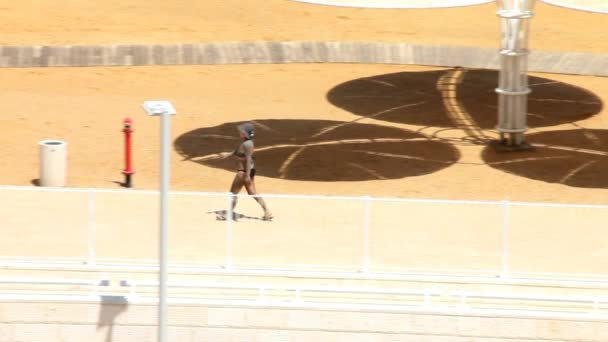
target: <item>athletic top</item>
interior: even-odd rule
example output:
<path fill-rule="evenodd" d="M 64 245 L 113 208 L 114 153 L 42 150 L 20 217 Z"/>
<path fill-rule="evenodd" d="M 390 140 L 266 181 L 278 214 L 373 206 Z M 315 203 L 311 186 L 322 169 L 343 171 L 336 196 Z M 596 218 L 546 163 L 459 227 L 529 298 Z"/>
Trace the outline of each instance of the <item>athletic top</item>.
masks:
<path fill-rule="evenodd" d="M 246 139 L 234 150 L 233 155 L 238 158 L 237 159 L 237 170 L 242 170 L 246 168 L 246 155 L 244 151 L 244 145 L 246 144 L 253 145 L 252 141 L 248 139 Z M 251 168 L 254 169 L 255 165 L 253 161 L 256 159 L 252 156 L 252 163 Z"/>

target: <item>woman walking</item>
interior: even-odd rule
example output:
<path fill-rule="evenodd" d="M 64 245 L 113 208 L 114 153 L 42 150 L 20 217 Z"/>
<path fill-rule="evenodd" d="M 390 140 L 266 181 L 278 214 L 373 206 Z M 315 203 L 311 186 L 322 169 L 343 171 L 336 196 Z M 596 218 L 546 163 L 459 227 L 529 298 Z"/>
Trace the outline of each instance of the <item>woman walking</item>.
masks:
<path fill-rule="evenodd" d="M 237 195 L 244 186 L 248 194 L 255 197 L 254 198 L 262 208 L 264 212 L 262 220 L 270 220 L 274 217 L 270 212 L 263 198 L 258 195 L 255 184 L 255 176 L 256 172 L 253 153 L 254 153 L 254 145 L 253 141 L 254 133 L 254 127 L 253 123 L 245 123 L 238 126 L 238 131 L 242 141 L 232 154 L 236 162 L 236 174 L 232 183 L 230 191 L 233 195 L 231 204 L 233 216 L 238 199 Z"/>

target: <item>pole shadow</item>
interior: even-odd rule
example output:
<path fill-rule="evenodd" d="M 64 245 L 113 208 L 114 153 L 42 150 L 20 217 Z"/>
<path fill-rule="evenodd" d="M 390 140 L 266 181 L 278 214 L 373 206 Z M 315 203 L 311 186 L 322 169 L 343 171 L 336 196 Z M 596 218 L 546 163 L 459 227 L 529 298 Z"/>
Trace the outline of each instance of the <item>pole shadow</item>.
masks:
<path fill-rule="evenodd" d="M 397 123 L 436 127 L 447 127 L 487 129 L 494 129 L 497 123 L 497 107 L 498 97 L 494 90 L 498 84 L 498 71 L 488 70 L 455 68 L 445 70 L 414 72 L 403 72 L 379 75 L 356 79 L 340 84 L 329 91 L 327 95 L 328 101 L 338 107 L 360 116 Z M 529 76 L 529 85 L 532 91 L 528 98 L 528 127 L 545 127 L 582 120 L 600 112 L 602 108 L 602 100 L 589 91 L 577 86 L 541 77 Z"/>
<path fill-rule="evenodd" d="M 482 158 L 489 166 L 508 173 L 550 183 L 555 183 L 584 188 L 608 188 L 608 130 L 594 129 L 578 129 L 574 130 L 553 131 L 530 134 L 526 137 L 533 147 L 531 150 L 512 152 L 499 152 L 491 146 L 486 147 L 482 154 Z"/>
<path fill-rule="evenodd" d="M 458 161 L 460 155 L 457 149 L 450 144 L 428 138 L 422 134 L 398 128 L 371 124 L 325 120 L 256 120 L 255 146 L 256 170 L 258 175 L 268 177 L 292 180 L 317 181 L 359 181 L 393 179 L 423 175 L 435 172 L 447 167 Z M 213 127 L 201 128 L 186 133 L 177 138 L 174 144 L 176 149 L 185 159 L 210 167 L 233 171 L 235 167 L 234 162 L 231 158 L 222 158 L 221 153 L 230 154 L 240 142 L 236 128 L 241 122 L 232 122 Z"/>
<path fill-rule="evenodd" d="M 113 329 L 115 325 L 116 318 L 126 311 L 128 308 L 128 302 L 126 298 L 121 296 L 100 296 L 102 297 L 97 327 L 98 331 L 104 327 L 108 327 L 106 335 L 105 342 L 113 342 Z"/>

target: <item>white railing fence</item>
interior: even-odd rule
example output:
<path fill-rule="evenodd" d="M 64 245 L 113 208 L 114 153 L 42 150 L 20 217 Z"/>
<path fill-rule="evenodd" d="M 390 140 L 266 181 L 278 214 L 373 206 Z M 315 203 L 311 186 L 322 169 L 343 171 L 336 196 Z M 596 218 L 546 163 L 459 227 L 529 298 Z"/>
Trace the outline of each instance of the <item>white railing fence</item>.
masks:
<path fill-rule="evenodd" d="M 234 216 L 236 221 L 215 219 L 233 216 L 229 208 L 231 193 L 170 192 L 170 260 L 173 265 L 216 267 L 230 270 L 243 268 L 374 273 L 425 273 L 486 275 L 507 278 L 517 275 L 554 275 L 592 278 L 607 277 L 608 249 L 602 241 L 603 229 L 608 218 L 608 206 L 497 201 L 466 201 L 334 196 L 263 195 L 277 216 L 273 222 L 260 221 L 261 211 L 254 201 L 241 194 Z M 0 242 L 1 257 L 19 260 L 59 260 L 81 262 L 94 266 L 100 263 L 122 263 L 155 264 L 157 259 L 158 219 L 158 191 L 50 188 L 0 186 L 0 215 L 6 239 Z"/>
<path fill-rule="evenodd" d="M 595 314 L 608 319 L 605 303 L 608 304 L 608 298 L 597 295 L 552 295 L 533 293 L 470 291 L 450 291 L 432 287 L 415 289 L 367 287 L 290 285 L 252 283 L 252 284 L 217 282 L 169 281 L 169 287 L 175 292 L 170 295 L 175 298 L 198 300 L 205 299 L 264 302 L 268 303 L 287 302 L 295 304 L 308 304 L 359 305 L 372 304 L 376 306 L 397 307 L 449 308 L 464 310 L 479 309 L 499 310 L 510 306 L 515 310 L 534 310 L 538 312 L 547 311 Z M 128 297 L 135 301 L 156 296 L 157 280 L 122 280 L 119 285 L 129 290 Z M 176 292 L 185 289 L 193 291 L 182 293 Z M 216 290 L 213 296 L 206 290 Z M 195 290 L 204 290 L 196 294 Z"/>
<path fill-rule="evenodd" d="M 370 312 L 416 312 L 519 317 L 547 318 L 608 321 L 608 298 L 599 294 L 592 295 L 550 294 L 536 292 L 451 290 L 430 285 L 422 288 L 412 288 L 345 286 L 263 283 L 182 281 L 169 281 L 169 300 L 172 304 L 280 308 L 359 311 Z M 69 303 L 74 302 L 99 303 L 158 304 L 158 280 L 123 280 L 62 278 L 0 277 L 0 302 L 13 302 L 28 301 Z M 11 288 L 7 286 L 19 284 L 20 288 Z"/>

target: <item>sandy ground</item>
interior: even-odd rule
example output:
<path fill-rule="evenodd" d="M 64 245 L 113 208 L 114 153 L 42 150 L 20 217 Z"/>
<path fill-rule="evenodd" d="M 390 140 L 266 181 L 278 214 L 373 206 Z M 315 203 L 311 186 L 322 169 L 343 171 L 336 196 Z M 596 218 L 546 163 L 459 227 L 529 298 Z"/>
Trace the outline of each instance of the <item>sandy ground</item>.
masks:
<path fill-rule="evenodd" d="M 231 151 L 236 145 L 235 123 L 252 120 L 258 123 L 258 189 L 263 193 L 313 194 L 427 198 L 510 200 L 605 204 L 607 189 L 608 120 L 604 106 L 608 92 L 608 78 L 533 74 L 530 100 L 530 141 L 538 146 L 527 152 L 500 153 L 487 146 L 487 140 L 497 137 L 492 129 L 496 111 L 495 72 L 407 66 L 302 64 L 298 65 L 180 66 L 173 67 L 1 69 L 3 114 L 0 120 L 0 178 L 3 184 L 30 185 L 38 176 L 38 141 L 52 137 L 69 143 L 69 187 L 119 188 L 123 166 L 122 121 L 126 116 L 134 119 L 135 186 L 139 189 L 156 189 L 158 184 L 159 119 L 147 117 L 139 107 L 144 99 L 171 99 L 180 113 L 173 119 L 172 188 L 177 190 L 226 191 L 233 176 L 232 166 L 213 157 L 219 152 Z M 397 11 L 330 8 L 279 0 L 221 1 L 105 1 L 100 4 L 66 0 L 43 4 L 0 1 L 0 20 L 5 24 L 1 44 L 96 44 L 249 40 L 346 40 L 436 43 L 497 47 L 498 25 L 493 5 L 454 9 Z M 378 267 L 500 268 L 499 211 L 465 210 L 442 208 L 385 205 L 370 212 L 376 230 L 371 243 L 372 257 Z M 320 261 L 343 266 L 361 262 L 361 204 L 328 206 L 312 201 L 298 203 L 269 199 L 278 219 L 272 224 L 246 218 L 249 225 L 266 231 L 268 238 L 257 240 L 259 229 L 240 229 L 235 239 L 235 262 L 306 264 Z M 513 209 L 513 266 L 520 271 L 601 272 L 606 266 L 606 247 L 598 237 L 605 212 Z M 21 198 L 3 193 L 3 222 L 23 228 L 3 244 L 7 255 L 23 255 L 23 244 L 47 246 L 49 241 L 57 242 L 51 256 L 86 255 L 85 199 Z M 121 199 L 98 200 L 99 257 L 154 258 L 155 206 L 145 201 L 121 205 Z M 538 4 L 532 47 L 547 50 L 606 52 L 608 41 L 601 16 Z M 175 217 L 184 233 L 176 235 L 175 258 L 223 262 L 225 245 L 217 242 L 225 236 L 224 224 L 205 212 L 223 208 L 224 198 L 215 202 L 195 201 L 176 208 L 184 213 Z M 57 203 L 72 203 L 61 220 L 75 242 L 44 228 L 61 224 L 47 214 L 60 212 Z M 243 215 L 260 215 L 250 199 L 239 207 Z M 565 249 L 581 257 L 565 264 L 562 257 Z M 47 211 L 44 215 L 19 215 L 32 210 Z M 115 244 L 118 234 L 132 243 Z M 210 227 L 200 237 L 199 223 Z M 573 237 L 572 226 L 586 233 Z M 531 236 L 528 227 L 540 227 Z M 400 232 L 406 228 L 409 233 L 407 240 Z M 340 244 L 331 242 L 348 235 Z M 479 231 L 488 222 L 492 227 Z"/>
<path fill-rule="evenodd" d="M 168 98 L 177 106 L 180 114 L 173 119 L 172 189 L 226 192 L 233 176 L 232 163 L 214 163 L 213 154 L 232 150 L 237 143 L 234 126 L 240 121 L 255 120 L 258 124 L 258 188 L 263 193 L 333 194 L 465 199 L 499 199 L 562 202 L 603 203 L 608 185 L 603 176 L 605 146 L 594 146 L 591 142 L 606 138 L 607 119 L 602 105 L 608 84 L 607 78 L 554 75 L 538 75 L 531 81 L 538 83 L 529 108 L 536 116 L 531 117 L 531 138 L 558 130 L 563 133 L 540 141 L 546 144 L 565 146 L 567 150 L 543 149 L 515 154 L 496 154 L 474 139 L 492 138 L 496 96 L 492 92 L 495 74 L 478 71 L 467 72 L 454 104 L 446 91 L 438 91 L 436 83 L 455 71 L 414 67 L 364 65 L 254 65 L 248 66 L 217 66 L 105 68 L 3 69 L 0 74 L 8 86 L 0 96 L 4 104 L 1 173 L 4 184 L 28 185 L 38 177 L 38 142 L 46 138 L 63 140 L 69 143 L 69 187 L 119 187 L 114 182 L 122 181 L 123 157 L 122 120 L 128 116 L 134 119 L 134 184 L 141 189 L 155 189 L 158 183 L 159 120 L 145 115 L 139 104 L 146 99 Z M 469 113 L 483 133 L 462 129 L 453 106 Z M 565 140 L 581 128 L 600 129 L 588 144 Z M 387 140 L 350 147 L 339 143 L 368 137 Z M 286 145 L 310 145 L 305 152 L 287 164 L 294 149 Z M 560 159 L 550 158 L 555 151 L 562 154 L 574 153 L 570 163 L 559 163 Z M 313 138 L 314 133 L 343 122 L 351 124 Z M 599 161 L 579 171 L 575 169 L 597 157 Z M 600 152 L 572 152 L 583 147 Z M 385 86 L 381 82 L 393 82 L 398 88 Z M 509 163 L 510 158 L 518 159 L 535 159 Z M 397 154 L 415 157 L 408 159 L 399 158 Z"/>
<path fill-rule="evenodd" d="M 499 47 L 499 21 L 495 14 L 497 5 L 491 3 L 479 6 L 443 9 L 393 10 L 331 7 L 284 0 L 176 0 L 172 1 L 112 0 L 97 2 L 70 0 L 17 2 L 8 0 L 0 0 L 0 20 L 3 24 L 0 45 L 26 45 L 152 43 L 176 43 L 222 41 L 288 41 L 313 40 L 378 41 L 494 47 Z M 577 51 L 605 53 L 608 49 L 608 33 L 605 29 L 605 15 L 574 11 L 538 2 L 532 25 L 531 48 L 540 50 Z"/>

